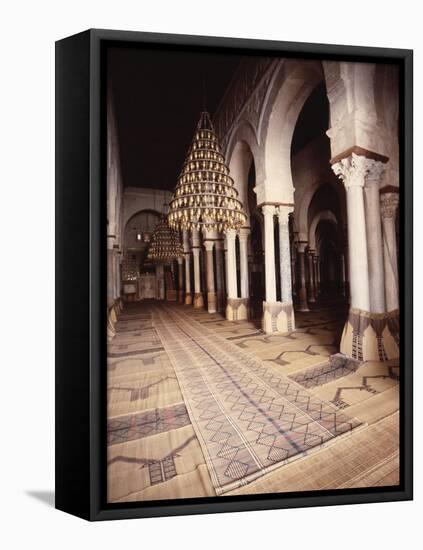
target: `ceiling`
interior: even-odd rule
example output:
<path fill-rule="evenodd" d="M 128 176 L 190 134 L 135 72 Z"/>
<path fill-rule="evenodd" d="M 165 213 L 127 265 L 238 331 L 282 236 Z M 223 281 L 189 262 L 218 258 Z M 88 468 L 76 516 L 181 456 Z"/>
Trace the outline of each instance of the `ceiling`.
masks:
<path fill-rule="evenodd" d="M 213 115 L 241 60 L 241 56 L 213 53 L 137 48 L 112 47 L 108 49 L 108 76 L 113 95 L 116 115 L 124 186 L 145 187 L 173 190 L 191 141 L 206 97 L 207 110 Z"/>

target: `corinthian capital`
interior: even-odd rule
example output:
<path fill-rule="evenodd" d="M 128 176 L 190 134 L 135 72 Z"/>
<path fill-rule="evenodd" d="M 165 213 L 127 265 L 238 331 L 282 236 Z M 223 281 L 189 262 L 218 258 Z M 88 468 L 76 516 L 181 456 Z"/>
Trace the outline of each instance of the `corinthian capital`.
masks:
<path fill-rule="evenodd" d="M 379 186 L 380 182 L 385 171 L 386 166 L 383 162 L 375 160 L 369 160 L 369 170 L 366 176 L 366 185 L 370 186 L 371 185 L 375 185 Z"/>
<path fill-rule="evenodd" d="M 364 187 L 366 181 L 366 177 L 369 173 L 375 161 L 364 156 L 353 153 L 348 157 L 344 158 L 332 165 L 332 169 L 337 176 L 342 180 L 346 188 L 355 187 Z"/>
<path fill-rule="evenodd" d="M 397 208 L 399 203 L 399 198 L 398 193 L 383 193 L 380 197 L 380 204 L 381 214 L 382 218 L 391 218 L 395 217 Z"/>

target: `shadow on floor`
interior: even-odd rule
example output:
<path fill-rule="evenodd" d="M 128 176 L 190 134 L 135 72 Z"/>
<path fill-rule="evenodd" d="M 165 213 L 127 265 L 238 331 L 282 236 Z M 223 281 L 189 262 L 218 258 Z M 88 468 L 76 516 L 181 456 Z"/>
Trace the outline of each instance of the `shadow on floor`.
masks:
<path fill-rule="evenodd" d="M 50 507 L 54 507 L 55 503 L 55 492 L 51 490 L 49 491 L 42 491 L 28 490 L 25 494 L 37 500 Z"/>

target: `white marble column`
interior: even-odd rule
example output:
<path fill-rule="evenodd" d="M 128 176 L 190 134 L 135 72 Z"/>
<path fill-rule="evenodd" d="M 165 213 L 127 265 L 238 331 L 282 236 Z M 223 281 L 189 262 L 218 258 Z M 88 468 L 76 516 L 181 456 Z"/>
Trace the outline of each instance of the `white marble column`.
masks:
<path fill-rule="evenodd" d="M 240 258 L 240 282 L 241 298 L 248 299 L 249 297 L 249 284 L 248 261 L 248 239 L 250 232 L 250 228 L 241 228 L 239 232 Z"/>
<path fill-rule="evenodd" d="M 235 230 L 231 229 L 226 232 L 226 267 L 227 289 L 226 318 L 231 321 L 240 320 L 248 319 L 248 298 L 238 297 L 237 278 L 236 238 L 237 234 Z"/>
<path fill-rule="evenodd" d="M 266 289 L 265 287 L 266 302 L 272 303 L 276 302 L 276 287 L 275 264 L 274 232 L 274 222 L 275 206 L 271 205 L 263 205 L 262 210 L 264 217 L 265 256 L 265 275 Z"/>
<path fill-rule="evenodd" d="M 365 203 L 366 225 L 368 256 L 369 276 L 370 311 L 376 313 L 381 313 L 386 312 L 385 291 L 384 261 L 381 216 L 380 209 L 379 186 L 380 180 L 385 168 L 384 163 L 377 161 L 373 161 L 366 177 L 366 184 L 364 189 L 365 197 Z"/>
<path fill-rule="evenodd" d="M 363 189 L 369 168 L 369 161 L 366 157 L 353 154 L 351 156 L 343 159 L 332 166 L 333 171 L 340 177 L 346 187 L 346 194 L 348 225 L 350 280 L 351 307 L 357 309 L 368 312 L 370 311 L 370 302 L 368 268 L 367 241 Z"/>
<path fill-rule="evenodd" d="M 369 260 L 369 256 L 379 252 L 369 247 L 375 247 L 378 240 L 377 236 L 368 234 L 370 229 L 366 229 L 366 209 L 368 214 L 367 219 L 373 227 L 373 233 L 378 231 L 376 226 L 377 216 L 372 193 L 376 194 L 372 188 L 365 207 L 365 203 L 363 189 L 368 176 L 376 165 L 375 160 L 354 154 L 333 165 L 333 170 L 343 181 L 346 189 L 347 201 L 350 302 L 349 316 L 342 334 L 340 352 L 359 361 L 385 361 L 389 359 L 398 357 L 399 351 L 397 336 L 397 319 L 384 312 L 371 311 L 374 308 L 381 309 L 380 293 L 373 297 L 373 285 L 371 289 L 368 265 L 372 264 L 372 275 L 376 277 L 380 270 L 380 255 L 375 259 Z"/>
<path fill-rule="evenodd" d="M 293 208 L 281 205 L 278 208 L 279 238 L 280 275 L 281 287 L 281 299 L 282 303 L 292 304 L 292 286 L 291 263 L 290 245 L 289 226 L 289 215 Z"/>
<path fill-rule="evenodd" d="M 228 299 L 238 298 L 237 291 L 236 247 L 235 249 L 236 230 L 231 229 L 226 232 L 226 242 L 227 246 L 226 255 L 226 263 L 227 285 L 227 291 Z"/>
<path fill-rule="evenodd" d="M 216 294 L 215 290 L 214 269 L 213 253 L 214 245 L 214 241 L 210 240 L 205 240 L 204 245 L 206 252 L 206 273 L 207 295 L 207 308 L 209 313 L 216 313 Z"/>
<path fill-rule="evenodd" d="M 201 291 L 201 284 L 200 261 L 200 238 L 198 230 L 192 229 L 192 252 L 193 256 L 194 278 L 194 298 L 193 303 L 195 308 L 200 308 L 204 306 L 204 302 L 203 295 Z"/>
<path fill-rule="evenodd" d="M 184 302 L 184 298 L 183 279 L 183 265 L 184 259 L 183 257 L 179 257 L 177 258 L 178 268 L 178 300 L 181 304 L 182 303 Z"/>
<path fill-rule="evenodd" d="M 396 234 L 395 225 L 396 213 L 399 202 L 398 193 L 392 193 L 382 193 L 380 198 L 381 202 L 381 211 L 383 231 L 384 260 L 386 308 L 388 312 L 399 309 L 399 286 L 398 275 L 397 252 Z"/>
<path fill-rule="evenodd" d="M 298 292 L 300 301 L 299 308 L 300 311 L 309 311 L 308 303 L 307 298 L 306 275 L 305 256 L 305 251 L 308 243 L 301 241 L 298 244 L 298 251 L 299 273 L 299 288 Z"/>

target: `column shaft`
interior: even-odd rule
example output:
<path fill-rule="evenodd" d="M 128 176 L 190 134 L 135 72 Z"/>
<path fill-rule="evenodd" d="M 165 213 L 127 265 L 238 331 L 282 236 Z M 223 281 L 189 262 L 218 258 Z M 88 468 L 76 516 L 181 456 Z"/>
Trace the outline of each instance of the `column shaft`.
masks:
<path fill-rule="evenodd" d="M 292 285 L 291 262 L 289 227 L 289 216 L 290 208 L 279 206 L 278 212 L 279 232 L 279 242 L 280 270 L 281 292 L 281 299 L 282 303 L 292 303 Z"/>
<path fill-rule="evenodd" d="M 298 253 L 299 271 L 299 293 L 300 307 L 300 311 L 309 311 L 308 303 L 307 298 L 306 277 L 305 260 L 305 248 L 307 243 L 299 243 Z"/>
<path fill-rule="evenodd" d="M 183 257 L 179 257 L 178 259 L 177 257 L 178 269 L 178 298 L 179 302 L 183 303 L 184 301 L 183 277 L 183 264 L 184 260 Z"/>
<path fill-rule="evenodd" d="M 209 313 L 216 313 L 216 295 L 215 291 L 214 270 L 213 251 L 214 245 L 214 241 L 205 241 L 204 244 L 206 251 L 206 273 L 207 295 L 207 308 Z"/>
<path fill-rule="evenodd" d="M 241 229 L 239 234 L 240 256 L 240 264 L 241 294 L 241 298 L 249 298 L 249 284 L 248 261 L 248 239 L 249 231 L 247 230 Z"/>
<path fill-rule="evenodd" d="M 347 187 L 347 205 L 348 227 L 349 256 L 350 276 L 351 307 L 365 311 L 370 311 L 370 305 L 368 267 L 368 262 L 365 217 L 363 191 L 362 185 L 351 185 Z"/>
<path fill-rule="evenodd" d="M 315 302 L 316 300 L 315 285 L 314 262 L 314 256 L 313 251 L 309 250 L 308 255 L 307 253 L 308 263 L 309 285 L 309 301 L 311 302 Z"/>
<path fill-rule="evenodd" d="M 384 259 L 385 281 L 385 286 L 386 306 L 388 312 L 399 309 L 399 292 L 396 237 L 395 222 L 396 211 L 398 204 L 398 195 L 394 193 L 384 193 L 381 197 L 381 206 L 383 233 Z"/>
<path fill-rule="evenodd" d="M 382 163 L 378 163 L 382 169 L 377 172 L 373 170 L 371 179 L 368 175 L 365 190 L 365 204 L 368 254 L 369 280 L 370 311 L 377 313 L 386 312 L 385 293 L 384 260 L 383 251 L 382 228 L 381 221 L 379 191 L 379 180 L 383 167 Z"/>
<path fill-rule="evenodd" d="M 238 297 L 237 293 L 236 262 L 236 251 L 235 247 L 236 231 L 234 230 L 228 230 L 226 233 L 227 250 L 226 254 L 227 278 L 227 292 L 229 300 Z"/>
<path fill-rule="evenodd" d="M 273 219 L 275 211 L 275 207 L 271 205 L 266 205 L 262 207 L 264 218 L 265 248 L 265 271 L 266 293 L 266 302 L 272 303 L 276 302 L 276 287 L 275 264 L 274 235 L 274 221 Z"/>

